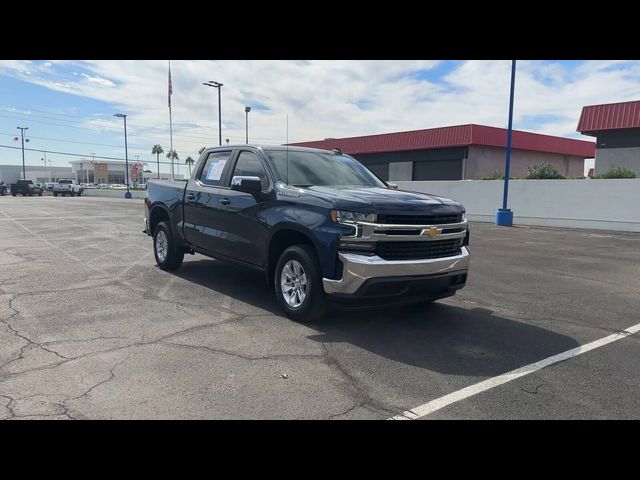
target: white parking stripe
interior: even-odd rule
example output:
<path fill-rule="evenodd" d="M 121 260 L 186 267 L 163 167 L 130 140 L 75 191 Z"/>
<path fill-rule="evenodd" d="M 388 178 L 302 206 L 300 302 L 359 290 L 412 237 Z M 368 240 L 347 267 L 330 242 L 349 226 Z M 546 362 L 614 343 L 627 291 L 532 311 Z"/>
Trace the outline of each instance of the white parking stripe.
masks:
<path fill-rule="evenodd" d="M 390 418 L 389 420 L 409 420 L 423 417 L 452 404 L 529 374 L 551 365 L 579 355 L 624 338 L 640 331 L 640 323 L 622 331 L 553 356 L 472 385 L 436 399 Z"/>

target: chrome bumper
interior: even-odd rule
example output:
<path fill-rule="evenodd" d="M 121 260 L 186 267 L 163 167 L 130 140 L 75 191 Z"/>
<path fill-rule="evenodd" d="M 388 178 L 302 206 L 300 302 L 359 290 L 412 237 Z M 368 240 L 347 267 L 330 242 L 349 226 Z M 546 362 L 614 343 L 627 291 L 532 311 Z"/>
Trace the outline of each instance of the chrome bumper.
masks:
<path fill-rule="evenodd" d="M 470 256 L 467 246 L 462 246 L 460 255 L 443 258 L 416 260 L 401 260 L 393 261 L 385 260 L 376 255 L 372 256 L 339 252 L 339 258 L 343 264 L 343 277 L 338 280 L 323 278 L 323 286 L 326 294 L 354 294 L 366 280 L 373 278 L 383 278 L 403 276 L 411 276 L 434 275 L 452 272 L 468 271 Z"/>

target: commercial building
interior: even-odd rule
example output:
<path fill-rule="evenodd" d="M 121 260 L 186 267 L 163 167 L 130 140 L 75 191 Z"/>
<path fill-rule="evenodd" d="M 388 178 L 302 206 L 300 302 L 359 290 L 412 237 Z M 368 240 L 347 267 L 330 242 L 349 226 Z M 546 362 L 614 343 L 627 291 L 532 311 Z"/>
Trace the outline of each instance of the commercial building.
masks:
<path fill-rule="evenodd" d="M 496 171 L 504 172 L 507 136 L 507 129 L 473 124 L 346 138 L 330 138 L 322 140 L 296 143 L 291 145 L 328 149 L 338 148 L 343 152 L 351 155 L 383 179 L 392 181 L 415 180 L 447 180 L 478 179 L 493 175 Z M 551 163 L 562 175 L 569 177 L 584 176 L 584 159 L 594 157 L 595 147 L 592 142 L 514 130 L 512 134 L 512 146 L 510 176 L 523 177 L 527 175 L 529 166 L 545 162 Z"/>
<path fill-rule="evenodd" d="M 628 168 L 640 175 L 640 101 L 626 102 L 584 106 L 576 130 L 585 135 L 596 137 L 595 164 L 595 175 L 601 174 L 613 166 L 619 166 Z"/>
<path fill-rule="evenodd" d="M 70 162 L 72 171 L 72 177 L 81 183 L 126 184 L 126 162 L 114 160 L 88 160 L 75 160 Z M 128 162 L 129 168 L 129 180 L 130 184 L 137 183 L 144 183 L 149 179 L 153 179 L 157 178 L 157 173 L 147 169 L 152 162 L 146 163 L 131 161 Z M 170 179 L 172 175 L 164 173 L 160 173 L 160 179 Z M 173 178 L 180 179 L 184 176 L 180 174 L 176 174 Z"/>
<path fill-rule="evenodd" d="M 41 183 L 50 181 L 55 182 L 60 178 L 73 178 L 71 167 L 59 167 L 29 166 L 25 166 L 26 179 L 31 180 L 35 183 Z M 13 184 L 18 180 L 23 178 L 23 169 L 22 165 L 0 165 L 0 180 L 8 184 Z"/>

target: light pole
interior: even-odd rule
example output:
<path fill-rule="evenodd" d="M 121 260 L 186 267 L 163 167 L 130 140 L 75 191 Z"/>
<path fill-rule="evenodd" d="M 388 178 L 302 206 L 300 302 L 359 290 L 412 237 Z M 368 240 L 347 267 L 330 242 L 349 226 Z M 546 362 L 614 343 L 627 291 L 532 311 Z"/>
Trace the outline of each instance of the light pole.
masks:
<path fill-rule="evenodd" d="M 47 160 L 45 161 L 49 163 L 49 174 L 50 182 L 53 182 L 53 177 L 52 164 L 52 160 Z M 45 153 L 45 158 L 46 156 L 46 151 Z"/>
<path fill-rule="evenodd" d="M 96 180 L 95 171 L 95 153 L 90 153 L 92 156 L 92 163 L 91 161 L 92 168 L 94 172 L 94 182 L 91 183 L 96 183 L 95 180 Z M 87 181 L 89 184 L 89 175 L 87 171 Z"/>
<path fill-rule="evenodd" d="M 218 111 L 219 131 L 219 144 L 221 147 L 222 143 L 221 128 L 221 88 L 224 84 L 214 81 L 211 81 L 203 83 L 203 85 L 213 87 L 218 89 Z"/>
<path fill-rule="evenodd" d="M 27 128 L 29 127 L 17 127 L 17 129 L 21 130 L 21 135 L 22 153 L 23 173 L 23 180 L 26 180 L 25 157 L 24 152 L 24 141 L 25 143 L 24 135 L 24 131 L 29 129 Z"/>
<path fill-rule="evenodd" d="M 129 199 L 133 198 L 129 190 L 129 175 L 128 160 L 127 137 L 126 121 L 127 115 L 125 114 L 118 113 L 113 116 L 124 119 L 124 126 L 125 148 L 125 157 L 126 167 L 125 173 L 126 177 L 127 191 L 125 194 L 125 198 Z"/>
<path fill-rule="evenodd" d="M 46 172 L 47 166 L 46 151 L 43 151 L 44 158 L 41 158 L 41 162 L 42 160 L 44 164 L 45 173 Z M 49 175 L 48 182 L 51 182 L 51 179 Z"/>
<path fill-rule="evenodd" d="M 513 110 L 515 83 L 516 60 L 512 60 L 510 93 L 509 114 L 508 124 L 507 141 L 504 180 L 503 200 L 502 207 L 497 211 L 495 219 L 495 224 L 501 226 L 512 226 L 513 222 L 513 212 L 507 208 L 508 190 L 510 167 L 511 144 L 512 138 L 512 128 Z"/>
<path fill-rule="evenodd" d="M 246 144 L 248 144 L 248 114 L 251 110 L 251 107 L 247 106 L 245 106 L 246 122 L 245 121 L 246 127 Z"/>

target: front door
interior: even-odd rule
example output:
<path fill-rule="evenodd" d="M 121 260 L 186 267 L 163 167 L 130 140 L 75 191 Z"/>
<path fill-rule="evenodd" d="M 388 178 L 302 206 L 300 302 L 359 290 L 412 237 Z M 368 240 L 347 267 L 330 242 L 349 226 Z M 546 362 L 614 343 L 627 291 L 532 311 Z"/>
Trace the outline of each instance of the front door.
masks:
<path fill-rule="evenodd" d="M 220 190 L 220 202 L 223 207 L 223 219 L 224 231 L 223 254 L 250 264 L 260 266 L 264 264 L 264 248 L 268 233 L 267 227 L 261 216 L 264 204 L 268 201 L 268 194 L 271 184 L 264 163 L 253 151 L 240 151 L 232 173 L 227 176 L 227 186 L 234 176 L 255 176 L 261 179 L 263 194 L 253 194 L 232 190 L 228 187 Z"/>
<path fill-rule="evenodd" d="M 185 194 L 184 203 L 184 233 L 186 241 L 197 247 L 213 252 L 220 253 L 222 232 L 219 227 L 221 221 L 222 207 L 219 201 L 220 187 L 225 181 L 225 175 L 228 168 L 232 151 L 212 151 L 207 157 L 203 166 L 196 173 L 193 180 L 189 181 Z"/>

